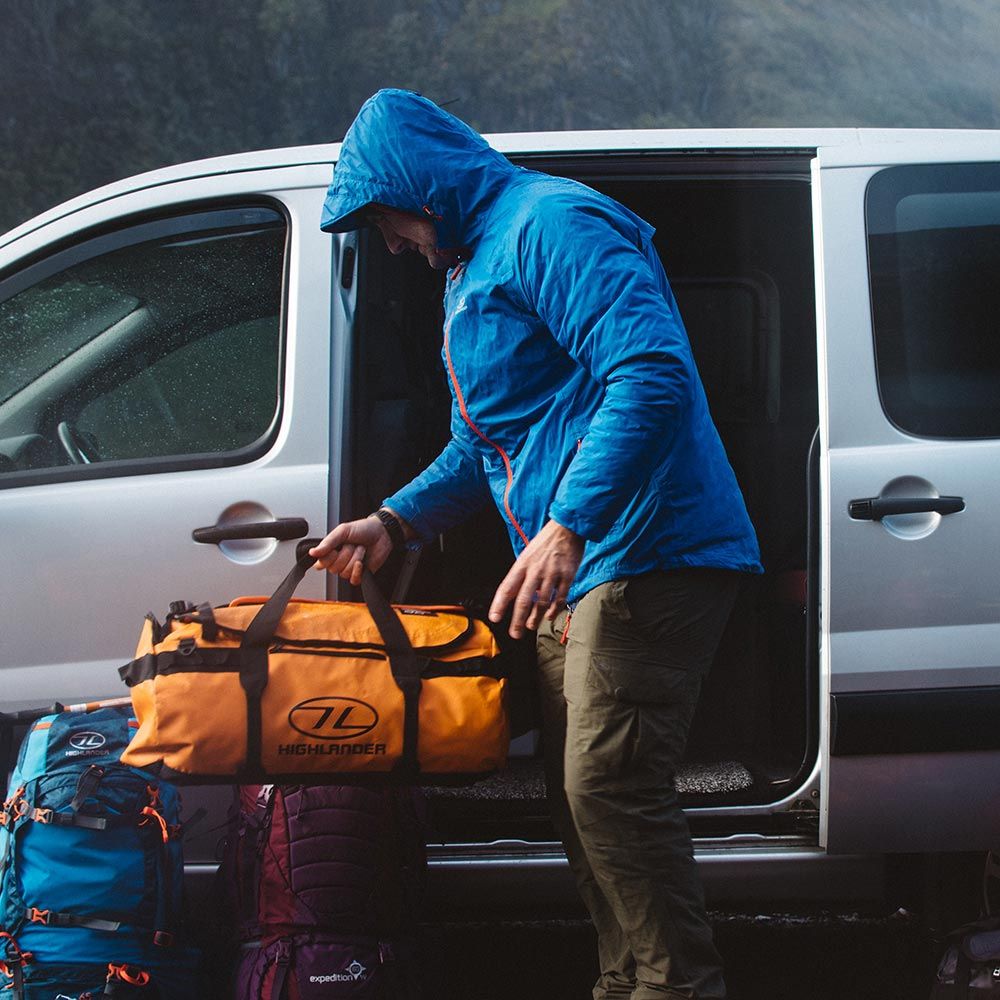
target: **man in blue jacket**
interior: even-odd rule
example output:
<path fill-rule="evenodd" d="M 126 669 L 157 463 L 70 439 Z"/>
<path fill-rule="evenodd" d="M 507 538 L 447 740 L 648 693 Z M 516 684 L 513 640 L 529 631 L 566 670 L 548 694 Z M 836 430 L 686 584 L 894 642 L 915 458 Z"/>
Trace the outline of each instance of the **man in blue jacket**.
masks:
<path fill-rule="evenodd" d="M 415 93 L 385 89 L 366 102 L 345 138 L 320 225 L 329 233 L 375 225 L 393 253 L 416 250 L 435 268 L 447 269 L 443 358 L 453 398 L 450 442 L 430 467 L 367 518 L 338 525 L 312 552 L 320 566 L 358 584 L 363 560 L 373 570 L 408 539 L 432 540 L 492 498 L 507 524 L 516 557 L 489 610 L 496 622 L 510 609 L 512 636 L 537 629 L 548 781 L 553 815 L 598 934 L 600 971 L 594 998 L 723 998 L 725 989 L 674 779 L 701 685 L 736 596 L 741 573 L 761 572 L 754 530 L 707 405 L 677 306 L 652 243 L 653 228 L 622 205 L 580 184 L 513 166 L 465 124 Z"/>

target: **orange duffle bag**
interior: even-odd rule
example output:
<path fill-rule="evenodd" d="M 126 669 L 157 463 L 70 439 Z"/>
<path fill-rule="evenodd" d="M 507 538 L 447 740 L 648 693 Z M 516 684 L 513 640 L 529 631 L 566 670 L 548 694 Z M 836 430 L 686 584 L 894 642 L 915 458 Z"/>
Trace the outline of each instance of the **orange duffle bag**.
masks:
<path fill-rule="evenodd" d="M 487 774 L 504 766 L 509 742 L 506 690 L 499 647 L 488 625 L 459 607 L 391 606 L 367 571 L 361 588 L 365 603 L 301 600 L 291 596 L 314 561 L 304 555 L 270 598 L 239 598 L 223 608 L 174 604 L 164 625 L 147 615 L 134 660 L 119 670 L 130 691 L 139 728 L 121 760 L 128 765 L 156 768 L 162 775 L 184 783 L 223 781 L 344 782 L 369 778 L 405 782 L 455 782 Z"/>

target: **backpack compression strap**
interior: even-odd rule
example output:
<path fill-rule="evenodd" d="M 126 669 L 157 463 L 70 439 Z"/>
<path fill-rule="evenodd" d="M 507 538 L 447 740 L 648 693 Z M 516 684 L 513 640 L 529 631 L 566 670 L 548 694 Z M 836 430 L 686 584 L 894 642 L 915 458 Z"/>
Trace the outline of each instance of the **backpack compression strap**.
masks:
<path fill-rule="evenodd" d="M 25 910 L 24 917 L 30 922 L 43 924 L 47 926 L 62 927 L 76 927 L 108 932 L 116 932 L 121 925 L 121 921 L 112 921 L 101 918 L 44 910 L 34 907 L 30 907 Z"/>
<path fill-rule="evenodd" d="M 285 987 L 292 956 L 292 943 L 287 939 L 281 939 L 278 943 L 277 952 L 275 956 L 275 970 L 270 993 L 269 1000 L 285 1000 Z"/>
<path fill-rule="evenodd" d="M 11 986 L 5 986 L 4 989 L 11 989 L 11 1000 L 24 1000 L 24 966 L 33 960 L 33 954 L 21 950 L 16 941 L 9 933 L 0 931 L 0 939 L 6 942 L 4 953 L 4 959 L 0 961 L 0 971 L 12 980 Z"/>

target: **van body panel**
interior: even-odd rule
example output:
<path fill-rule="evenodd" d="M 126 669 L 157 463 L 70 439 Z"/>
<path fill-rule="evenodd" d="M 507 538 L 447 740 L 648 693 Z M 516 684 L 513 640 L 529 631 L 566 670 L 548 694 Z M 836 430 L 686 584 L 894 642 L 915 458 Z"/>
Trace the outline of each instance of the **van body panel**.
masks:
<path fill-rule="evenodd" d="M 1000 753 L 993 751 L 832 757 L 829 799 L 824 803 L 828 815 L 826 848 L 831 854 L 861 852 L 957 852 L 987 850 L 995 838 L 1000 816 L 1000 802 L 992 792 L 1000 778 Z"/>

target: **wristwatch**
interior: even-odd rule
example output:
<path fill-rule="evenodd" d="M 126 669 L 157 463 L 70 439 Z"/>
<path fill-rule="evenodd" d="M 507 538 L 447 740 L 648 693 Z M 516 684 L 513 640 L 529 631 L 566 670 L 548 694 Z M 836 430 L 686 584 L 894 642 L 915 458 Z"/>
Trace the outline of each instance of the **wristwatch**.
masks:
<path fill-rule="evenodd" d="M 375 516 L 385 527 L 390 539 L 392 545 L 393 551 L 399 551 L 406 548 L 406 541 L 403 529 L 398 518 L 385 508 L 381 508 L 373 512 L 371 516 Z"/>

